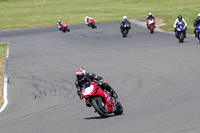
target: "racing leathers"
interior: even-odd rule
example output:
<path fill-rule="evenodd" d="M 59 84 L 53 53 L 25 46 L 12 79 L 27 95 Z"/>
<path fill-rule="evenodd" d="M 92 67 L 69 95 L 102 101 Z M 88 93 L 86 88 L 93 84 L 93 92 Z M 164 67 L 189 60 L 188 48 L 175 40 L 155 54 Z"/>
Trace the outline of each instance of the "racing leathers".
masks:
<path fill-rule="evenodd" d="M 119 98 L 118 97 L 118 96 L 114 90 L 113 90 L 109 84 L 104 81 L 102 77 L 98 76 L 94 75 L 96 74 L 90 73 L 86 73 L 82 79 L 76 79 L 75 83 L 76 89 L 77 87 L 77 92 L 78 96 L 82 99 L 81 94 L 81 90 L 82 92 L 83 85 L 85 82 L 89 82 L 93 81 L 98 84 L 101 88 L 107 90 L 109 93 L 110 91 L 111 97 L 113 97 L 115 99 Z"/>
<path fill-rule="evenodd" d="M 151 28 L 150 27 L 149 23 L 148 25 L 148 20 L 150 19 L 154 19 L 156 18 L 152 15 L 148 15 L 146 18 L 146 21 L 147 29 Z M 156 28 L 155 24 L 154 27 Z"/>
<path fill-rule="evenodd" d="M 183 24 L 185 27 L 185 38 L 186 36 L 187 24 L 185 20 L 182 18 L 182 20 L 180 22 L 178 18 L 177 18 L 174 23 L 173 28 L 174 26 L 175 35 L 178 39 L 178 35 L 177 26 Z"/>
<path fill-rule="evenodd" d="M 127 19 L 122 19 L 120 23 L 120 26 L 121 32 L 125 24 L 129 24 L 130 25 L 129 29 L 131 29 L 131 24 L 129 20 Z"/>
<path fill-rule="evenodd" d="M 195 38 L 196 36 L 196 32 L 198 24 L 200 25 L 200 17 L 197 17 L 194 21 L 194 28 Z"/>
<path fill-rule="evenodd" d="M 94 18 L 86 16 L 85 19 L 85 23 L 89 26 L 90 26 L 88 22 L 90 22 L 88 21 Z"/>
<path fill-rule="evenodd" d="M 61 24 L 65 23 L 62 21 L 61 21 L 57 23 L 57 26 L 60 31 L 61 29 Z"/>

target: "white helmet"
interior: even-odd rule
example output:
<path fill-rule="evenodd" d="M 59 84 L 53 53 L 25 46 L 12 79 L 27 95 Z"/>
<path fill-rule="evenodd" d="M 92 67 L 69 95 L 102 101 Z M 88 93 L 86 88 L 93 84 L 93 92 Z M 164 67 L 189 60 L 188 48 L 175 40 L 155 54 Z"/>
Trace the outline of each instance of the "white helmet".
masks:
<path fill-rule="evenodd" d="M 200 13 L 199 12 L 198 17 L 200 17 Z"/>
<path fill-rule="evenodd" d="M 59 20 L 56 22 L 60 23 L 62 21 Z"/>
<path fill-rule="evenodd" d="M 87 18 L 89 18 L 89 16 L 84 17 Z"/>
<path fill-rule="evenodd" d="M 124 18 L 126 21 L 127 17 L 128 16 L 123 16 L 123 20 Z"/>
<path fill-rule="evenodd" d="M 147 15 L 152 16 L 152 13 L 151 12 Z"/>

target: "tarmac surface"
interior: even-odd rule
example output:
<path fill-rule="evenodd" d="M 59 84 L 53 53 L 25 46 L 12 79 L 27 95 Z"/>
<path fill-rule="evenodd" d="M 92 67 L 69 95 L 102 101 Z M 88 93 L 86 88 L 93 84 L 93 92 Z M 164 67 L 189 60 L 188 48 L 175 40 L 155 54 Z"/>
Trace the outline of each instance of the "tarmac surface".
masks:
<path fill-rule="evenodd" d="M 200 45 L 194 36 L 187 36 L 184 43 L 180 44 L 173 34 L 165 32 L 156 31 L 153 35 L 145 28 L 141 26 L 133 24 L 127 38 L 123 38 L 119 30 L 119 22 L 97 24 L 98 28 L 93 30 L 85 25 L 76 25 L 70 26 L 71 33 L 63 33 L 58 31 L 57 27 L 49 27 L 0 31 L 0 42 L 10 42 L 10 56 L 8 62 L 8 74 L 9 78 L 8 87 L 8 105 L 4 111 L 0 114 L 0 133 L 6 133 L 86 133 L 103 133 L 101 132 L 110 133 L 200 133 L 200 108 L 199 104 L 200 98 Z M 111 114 L 109 118 L 103 119 L 91 108 L 86 107 L 84 100 L 80 100 L 76 93 L 76 89 L 74 84 L 75 78 L 75 70 L 80 67 L 84 67 L 87 72 L 92 72 L 103 77 L 116 91 L 124 108 L 124 114 L 117 116 Z"/>

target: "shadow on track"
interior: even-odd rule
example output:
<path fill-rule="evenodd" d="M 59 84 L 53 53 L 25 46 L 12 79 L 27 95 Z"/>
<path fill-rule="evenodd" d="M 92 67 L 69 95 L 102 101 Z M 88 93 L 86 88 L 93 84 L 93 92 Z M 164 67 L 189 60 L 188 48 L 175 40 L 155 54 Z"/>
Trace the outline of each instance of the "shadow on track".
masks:
<path fill-rule="evenodd" d="M 97 116 L 95 117 L 91 117 L 83 118 L 87 120 L 92 120 L 97 119 L 95 120 L 100 119 L 108 119 L 106 118 L 102 118 L 101 116 Z M 122 116 L 120 115 L 116 115 L 112 114 L 111 116 L 110 114 L 108 118 Z M 124 115 L 123 113 L 122 115 Z"/>

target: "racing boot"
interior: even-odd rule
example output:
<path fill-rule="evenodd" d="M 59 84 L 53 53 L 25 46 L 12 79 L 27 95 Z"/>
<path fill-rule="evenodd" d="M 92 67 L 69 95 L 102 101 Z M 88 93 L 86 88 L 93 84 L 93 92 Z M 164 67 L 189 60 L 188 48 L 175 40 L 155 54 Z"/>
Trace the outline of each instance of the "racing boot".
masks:
<path fill-rule="evenodd" d="M 111 97 L 115 99 L 119 98 L 118 97 L 117 93 L 112 89 L 111 93 Z"/>
<path fill-rule="evenodd" d="M 197 37 L 196 30 L 195 28 L 194 31 L 195 37 Z"/>

